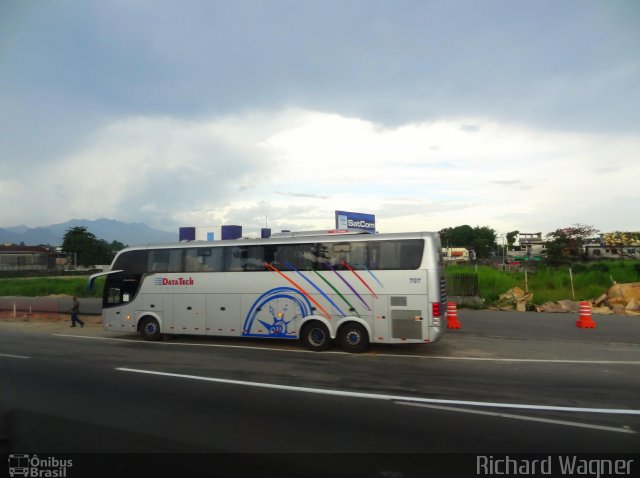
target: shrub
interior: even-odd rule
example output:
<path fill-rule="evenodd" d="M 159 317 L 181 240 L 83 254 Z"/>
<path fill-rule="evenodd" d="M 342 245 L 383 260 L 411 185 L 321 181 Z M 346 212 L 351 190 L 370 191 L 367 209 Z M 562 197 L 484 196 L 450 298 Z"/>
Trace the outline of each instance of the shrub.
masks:
<path fill-rule="evenodd" d="M 596 263 L 591 266 L 591 269 L 596 271 L 603 272 L 609 272 L 610 270 L 609 266 L 605 263 Z"/>

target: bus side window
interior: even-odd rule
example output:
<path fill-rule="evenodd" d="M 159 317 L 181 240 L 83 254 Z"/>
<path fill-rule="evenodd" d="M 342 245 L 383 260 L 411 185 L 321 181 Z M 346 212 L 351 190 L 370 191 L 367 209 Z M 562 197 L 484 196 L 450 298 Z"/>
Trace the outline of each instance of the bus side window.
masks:
<path fill-rule="evenodd" d="M 264 263 L 265 263 L 264 252 L 264 246 L 247 246 L 246 257 L 243 271 L 262 271 L 266 270 Z"/>
<path fill-rule="evenodd" d="M 202 263 L 201 261 L 202 257 L 199 250 L 195 248 L 185 250 L 185 272 L 199 272 L 203 270 Z"/>
<path fill-rule="evenodd" d="M 315 245 L 315 269 L 321 271 L 328 270 L 332 264 L 330 251 L 331 249 L 331 244 L 325 243 L 319 243 Z"/>
<path fill-rule="evenodd" d="M 265 264 L 265 251 L 263 246 L 234 246 L 232 247 L 225 248 L 225 271 L 230 272 L 261 271 L 266 270 Z"/>
<path fill-rule="evenodd" d="M 209 272 L 220 272 L 224 270 L 224 257 L 222 248 L 216 247 L 218 248 L 211 248 L 200 251 L 201 255 L 199 259 L 202 265 L 202 270 Z M 203 255 L 202 253 L 206 251 Z"/>
<path fill-rule="evenodd" d="M 313 270 L 316 266 L 315 244 L 284 244 L 276 246 L 273 261 L 274 266 L 281 270 L 289 270 L 290 266 L 295 268 L 298 270 Z"/>
<path fill-rule="evenodd" d="M 148 272 L 182 272 L 182 249 L 159 249 L 149 251 L 148 262 Z"/>
<path fill-rule="evenodd" d="M 246 261 L 246 249 L 239 247 L 229 247 L 225 249 L 225 272 L 243 272 L 243 267 Z"/>
<path fill-rule="evenodd" d="M 263 253 L 262 257 L 263 261 L 263 266 L 265 262 L 273 264 L 275 260 L 275 256 L 277 252 L 276 250 L 277 246 L 270 245 L 267 245 L 263 246 Z"/>
<path fill-rule="evenodd" d="M 424 248 L 424 241 L 412 239 L 410 240 L 400 240 L 382 241 L 375 244 L 375 253 L 371 254 L 371 259 L 369 267 L 372 269 L 380 269 L 391 270 L 408 269 L 410 270 L 419 268 L 422 258 L 422 252 Z"/>
<path fill-rule="evenodd" d="M 400 260 L 399 268 L 406 269 L 418 269 L 420 266 L 424 249 L 424 242 L 419 240 L 402 241 L 401 249 L 399 254 Z"/>
<path fill-rule="evenodd" d="M 183 272 L 183 249 L 171 249 L 170 252 L 169 257 L 168 272 Z"/>
<path fill-rule="evenodd" d="M 380 245 L 375 242 L 371 242 L 369 246 L 369 261 L 368 268 L 372 270 L 376 270 L 380 268 Z"/>
<path fill-rule="evenodd" d="M 332 267 L 337 270 L 344 270 L 350 268 L 358 268 L 355 266 L 368 264 L 367 252 L 368 246 L 368 242 L 353 242 L 349 243 L 335 243 L 330 245 L 330 258 Z"/>

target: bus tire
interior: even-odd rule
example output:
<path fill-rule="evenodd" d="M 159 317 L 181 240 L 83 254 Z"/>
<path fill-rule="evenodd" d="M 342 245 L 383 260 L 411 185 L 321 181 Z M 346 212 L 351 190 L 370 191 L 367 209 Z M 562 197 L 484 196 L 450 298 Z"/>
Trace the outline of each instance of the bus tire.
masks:
<path fill-rule="evenodd" d="M 338 339 L 344 351 L 351 353 L 363 353 L 369 346 L 369 339 L 367 331 L 362 325 L 355 322 L 350 322 L 343 325 L 340 329 L 338 335 Z"/>
<path fill-rule="evenodd" d="M 332 341 L 327 327 L 321 322 L 317 321 L 306 323 L 303 327 L 301 335 L 301 339 L 306 348 L 312 351 L 322 351 L 327 350 L 332 346 Z"/>
<path fill-rule="evenodd" d="M 150 341 L 157 341 L 161 340 L 162 336 L 160 331 L 160 327 L 158 322 L 155 318 L 147 317 L 142 319 L 140 326 L 140 332 L 144 339 Z"/>

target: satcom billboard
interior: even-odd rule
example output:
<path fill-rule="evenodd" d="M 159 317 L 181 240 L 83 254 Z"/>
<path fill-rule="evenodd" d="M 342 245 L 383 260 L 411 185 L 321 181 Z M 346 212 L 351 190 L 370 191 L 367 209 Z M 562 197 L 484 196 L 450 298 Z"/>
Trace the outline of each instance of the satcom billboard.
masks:
<path fill-rule="evenodd" d="M 375 222 L 375 215 L 354 212 L 340 211 L 335 211 L 336 225 L 336 229 L 352 229 L 357 228 L 366 230 L 371 233 L 376 233 Z"/>

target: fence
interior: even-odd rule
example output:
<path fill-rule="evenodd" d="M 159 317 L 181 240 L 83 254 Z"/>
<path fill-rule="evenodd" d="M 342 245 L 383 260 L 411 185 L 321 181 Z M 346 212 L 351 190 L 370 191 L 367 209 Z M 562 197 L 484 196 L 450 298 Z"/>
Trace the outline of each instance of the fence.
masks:
<path fill-rule="evenodd" d="M 475 273 L 453 273 L 446 275 L 447 291 L 447 296 L 478 296 L 478 275 Z"/>
<path fill-rule="evenodd" d="M 0 271 L 47 271 L 47 256 L 39 253 L 21 253 L 7 254 L 0 254 Z"/>

